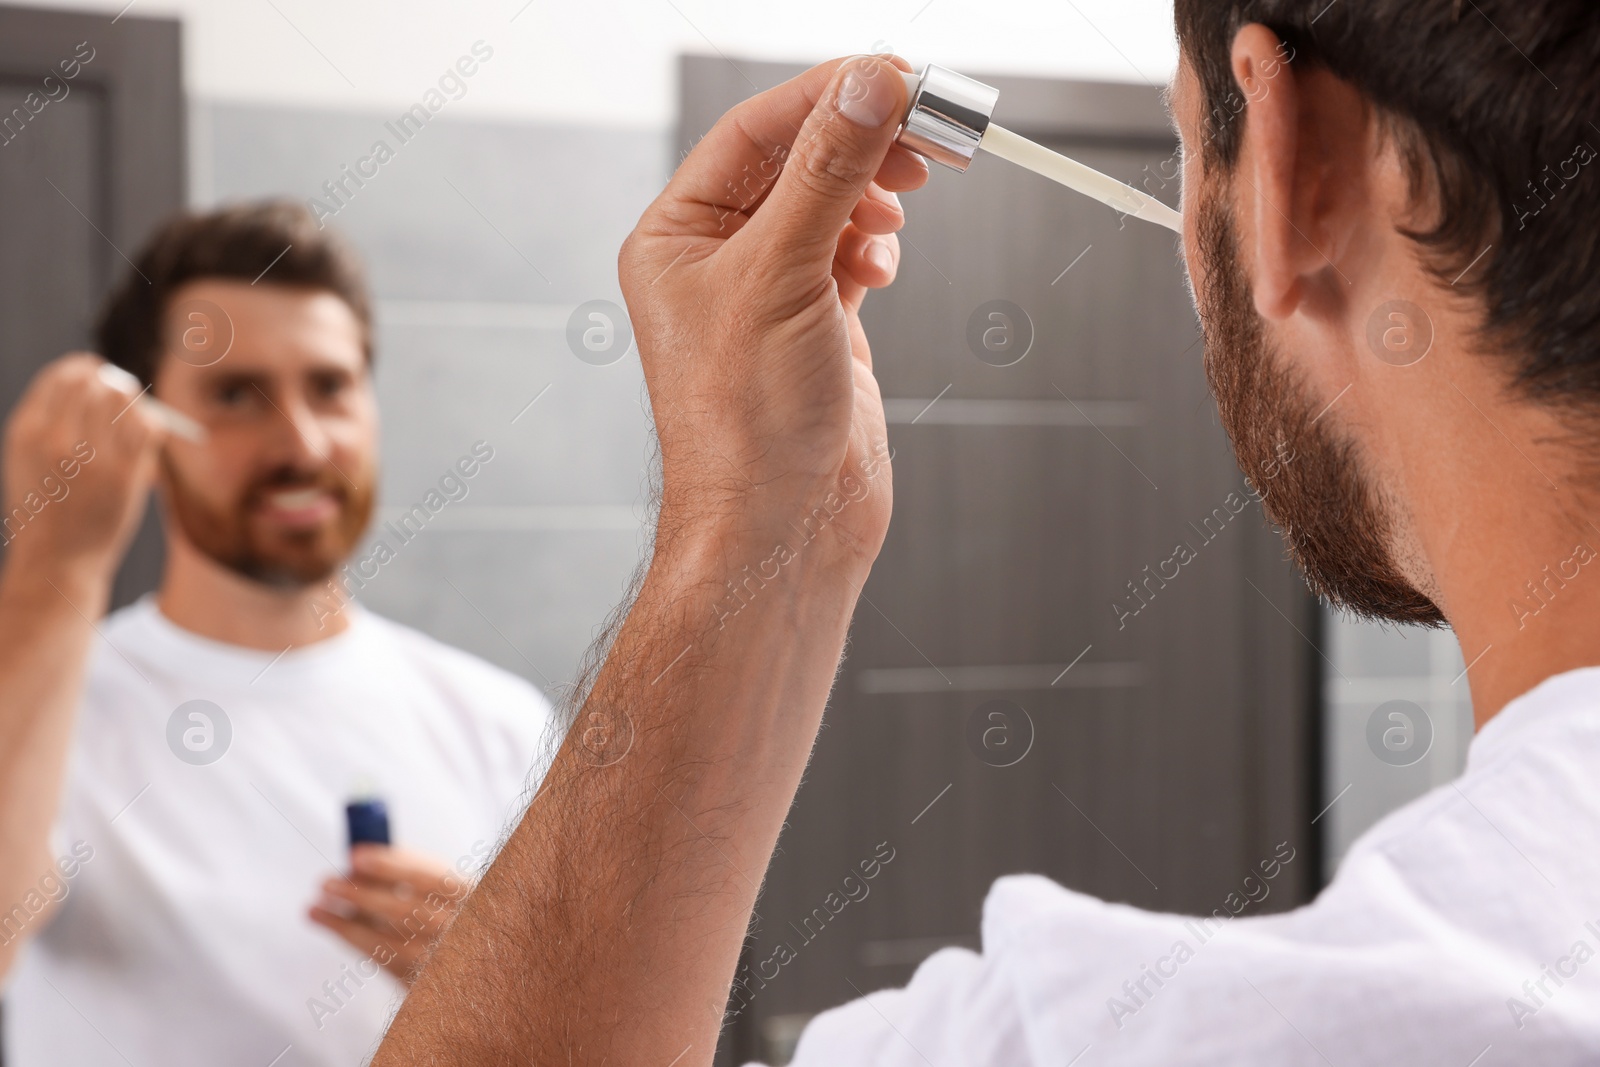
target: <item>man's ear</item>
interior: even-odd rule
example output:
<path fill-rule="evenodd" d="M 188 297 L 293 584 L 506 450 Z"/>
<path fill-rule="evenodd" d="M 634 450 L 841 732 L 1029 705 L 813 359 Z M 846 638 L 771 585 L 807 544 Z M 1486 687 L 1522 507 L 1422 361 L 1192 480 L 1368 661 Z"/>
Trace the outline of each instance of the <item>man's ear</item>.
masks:
<path fill-rule="evenodd" d="M 1290 67 L 1291 50 L 1268 28 L 1257 23 L 1241 27 L 1233 41 L 1230 65 L 1240 94 L 1246 101 L 1241 149 L 1237 163 L 1234 194 L 1244 259 L 1251 264 L 1256 309 L 1267 320 L 1282 320 L 1298 309 L 1307 297 L 1307 286 L 1332 263 L 1322 250 L 1326 248 L 1327 172 L 1320 124 L 1322 107 L 1309 97 L 1316 79 Z"/>
<path fill-rule="evenodd" d="M 1236 85 L 1246 101 L 1235 191 L 1242 223 L 1240 239 L 1252 247 L 1240 249 L 1253 267 L 1254 298 L 1258 312 L 1269 320 L 1285 319 L 1301 302 L 1301 253 L 1306 242 L 1296 231 L 1296 159 L 1299 146 L 1299 91 L 1294 70 L 1284 61 L 1281 40 L 1264 25 L 1250 24 L 1242 27 L 1233 40 L 1230 62 Z"/>

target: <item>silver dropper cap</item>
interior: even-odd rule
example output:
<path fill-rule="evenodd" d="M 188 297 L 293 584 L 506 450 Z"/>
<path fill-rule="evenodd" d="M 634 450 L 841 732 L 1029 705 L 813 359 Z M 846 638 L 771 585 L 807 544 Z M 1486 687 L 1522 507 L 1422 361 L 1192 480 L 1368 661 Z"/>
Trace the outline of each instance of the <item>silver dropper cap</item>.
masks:
<path fill-rule="evenodd" d="M 943 67 L 928 64 L 921 75 L 905 74 L 908 92 L 908 112 L 897 140 L 898 144 L 958 171 L 966 171 L 988 127 L 999 94 L 997 89 Z"/>

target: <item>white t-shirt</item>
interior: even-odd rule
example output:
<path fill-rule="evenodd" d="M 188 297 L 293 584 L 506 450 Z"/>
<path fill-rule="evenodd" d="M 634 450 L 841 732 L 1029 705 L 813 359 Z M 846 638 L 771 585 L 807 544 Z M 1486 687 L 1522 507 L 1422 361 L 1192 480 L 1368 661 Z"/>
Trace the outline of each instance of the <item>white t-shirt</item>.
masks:
<path fill-rule="evenodd" d="M 1312 904 L 1288 913 L 1256 917 L 1224 900 L 1209 922 L 1103 902 L 1032 875 L 1000 879 L 987 898 L 982 925 L 983 954 L 948 948 L 925 960 L 906 989 L 876 993 L 817 1017 L 801 1036 L 793 1067 L 1057 1067 L 1233 1065 L 1384 1065 L 1470 1067 L 1535 1064 L 1546 1067 L 1600 1062 L 1600 667 L 1557 675 L 1511 703 L 1474 738 L 1464 775 L 1383 819 L 1354 845 L 1331 883 Z M 1261 883 L 1277 857 L 1262 857 L 1264 867 L 1239 873 Z"/>
<path fill-rule="evenodd" d="M 24 949 L 5 994 L 6 1067 L 219 1067 L 356 1067 L 369 1057 L 398 1002 L 401 983 L 306 915 L 325 879 L 348 871 L 345 803 L 368 790 L 388 803 L 393 843 L 428 852 L 473 877 L 481 869 L 524 804 L 529 770 L 547 764 L 550 705 L 528 682 L 426 636 L 352 606 L 346 632 L 278 656 L 208 640 L 174 626 L 148 598 L 107 618 L 93 653 L 54 844 L 71 876 L 53 881 L 67 892 L 49 923 Z"/>

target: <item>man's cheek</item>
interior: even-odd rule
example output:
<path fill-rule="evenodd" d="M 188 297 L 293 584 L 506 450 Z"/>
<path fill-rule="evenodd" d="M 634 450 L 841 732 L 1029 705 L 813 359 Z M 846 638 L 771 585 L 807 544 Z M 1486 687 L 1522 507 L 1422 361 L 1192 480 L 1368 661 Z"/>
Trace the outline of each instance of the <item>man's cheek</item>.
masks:
<path fill-rule="evenodd" d="M 1208 177 L 1197 153 L 1185 153 L 1182 175 L 1182 210 L 1183 218 L 1182 249 L 1193 299 L 1198 307 L 1202 302 L 1199 297 L 1207 292 L 1215 265 L 1207 254 L 1201 222 L 1209 218 L 1214 219 L 1226 213 L 1225 206 L 1216 202 L 1228 195 L 1225 183 L 1214 176 Z"/>
<path fill-rule="evenodd" d="M 1181 236 L 1181 245 L 1191 299 L 1198 307 L 1200 302 L 1199 295 L 1204 292 L 1207 279 L 1204 256 L 1200 247 L 1197 224 L 1202 212 L 1198 200 L 1198 185 L 1191 177 L 1186 162 L 1182 200 L 1183 228 Z"/>
<path fill-rule="evenodd" d="M 1180 205 L 1186 220 L 1196 217 L 1195 212 L 1200 208 L 1200 197 L 1205 191 L 1203 170 L 1199 152 L 1185 148 L 1182 153 L 1182 164 L 1180 170 Z M 1185 229 L 1186 235 L 1191 228 L 1186 224 Z"/>
<path fill-rule="evenodd" d="M 170 449 L 162 464 L 161 486 L 162 494 L 169 502 L 175 498 L 181 499 L 190 511 L 198 510 L 211 516 L 244 515 L 253 509 L 248 478 L 207 462 L 193 463 L 171 457 Z"/>

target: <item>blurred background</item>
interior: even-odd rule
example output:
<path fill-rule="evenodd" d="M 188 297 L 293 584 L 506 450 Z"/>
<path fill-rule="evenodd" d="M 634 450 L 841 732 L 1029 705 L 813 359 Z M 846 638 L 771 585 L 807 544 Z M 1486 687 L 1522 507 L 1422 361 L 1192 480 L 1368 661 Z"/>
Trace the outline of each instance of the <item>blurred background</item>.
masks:
<path fill-rule="evenodd" d="M 1283 841 L 1296 852 L 1262 911 L 1310 900 L 1356 835 L 1399 804 L 1455 776 L 1472 731 L 1463 661 L 1452 635 L 1357 625 L 1326 615 L 1303 591 L 1244 479 L 1268 489 L 1271 473 L 1237 470 L 1203 386 L 1200 339 L 1172 236 L 986 157 L 965 174 L 943 172 L 909 198 L 900 281 L 866 313 L 895 448 L 896 517 L 857 616 L 848 662 L 747 942 L 748 990 L 726 1032 L 724 1056 L 782 1060 L 805 1017 L 864 990 L 905 982 L 918 961 L 945 944 L 975 945 L 982 894 L 996 875 L 1030 869 L 1103 896 L 1161 910 L 1209 912 Z M 156 222 L 175 210 L 272 195 L 314 202 L 365 256 L 377 302 L 377 375 L 385 428 L 384 515 L 408 509 L 478 440 L 495 449 L 483 476 L 360 591 L 364 604 L 524 675 L 556 699 L 642 556 L 650 448 L 638 354 L 624 343 L 598 355 L 571 341 L 601 300 L 617 306 L 616 249 L 682 156 L 726 107 L 831 55 L 889 51 L 951 67 L 1001 87 L 997 120 L 1176 204 L 1176 144 L 1159 97 L 1177 62 L 1169 2 L 1158 0 L 918 0 L 772 5 L 686 0 L 317 3 L 310 0 L 136 1 L 0 6 L 0 338 L 0 404 L 8 409 L 38 365 L 87 341 L 95 306 Z M 70 96 L 31 116 L 13 111 L 50 66 L 84 40 L 96 50 Z M 852 868 L 889 854 L 868 896 L 820 922 L 808 920 Z M 478 64 L 405 138 L 393 128 L 467 54 Z M 121 602 L 154 585 L 159 545 L 147 529 L 121 578 Z M 372 177 L 330 193 L 380 138 L 395 150 Z M 780 942 L 794 949 L 792 963 L 769 966 Z M 1403 721 L 1404 744 L 1374 741 Z"/>

